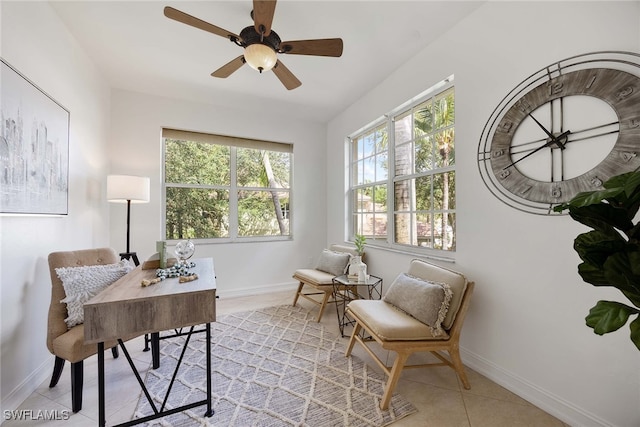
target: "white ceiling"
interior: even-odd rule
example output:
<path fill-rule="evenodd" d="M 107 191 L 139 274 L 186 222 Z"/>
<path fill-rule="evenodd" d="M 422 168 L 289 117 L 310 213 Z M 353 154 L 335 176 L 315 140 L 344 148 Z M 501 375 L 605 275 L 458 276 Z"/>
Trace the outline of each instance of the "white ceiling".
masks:
<path fill-rule="evenodd" d="M 163 14 L 163 7 L 170 6 L 237 34 L 252 22 L 250 15 L 253 3 L 249 0 L 227 1 L 51 1 L 52 6 L 78 42 L 92 59 L 113 88 L 228 106 L 234 109 L 277 112 L 285 118 L 291 116 L 321 122 L 330 120 L 382 81 L 397 68 L 481 5 L 480 1 L 333 1 L 281 0 L 277 5 L 272 26 L 283 41 L 339 37 L 344 40 L 343 57 L 337 58 L 280 54 L 279 58 L 302 83 L 302 87 L 287 91 L 271 71 L 260 75 L 246 64 L 226 79 L 210 77 L 212 72 L 241 54 L 243 49 L 226 39 L 167 18 Z"/>

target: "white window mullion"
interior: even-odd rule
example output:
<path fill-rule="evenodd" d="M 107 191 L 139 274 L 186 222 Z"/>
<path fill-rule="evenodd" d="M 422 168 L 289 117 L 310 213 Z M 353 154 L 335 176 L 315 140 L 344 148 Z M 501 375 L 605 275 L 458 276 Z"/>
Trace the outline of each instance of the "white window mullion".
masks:
<path fill-rule="evenodd" d="M 229 237 L 235 240 L 238 236 L 239 225 L 238 218 L 238 197 L 237 174 L 237 148 L 232 146 L 230 149 L 230 178 L 229 201 Z"/>
<path fill-rule="evenodd" d="M 388 142 L 387 146 L 389 163 L 389 168 L 387 180 L 387 210 L 388 214 L 387 221 L 387 244 L 390 245 L 394 244 L 395 236 L 395 179 L 395 135 L 394 120 L 392 116 L 387 116 L 387 132 Z"/>

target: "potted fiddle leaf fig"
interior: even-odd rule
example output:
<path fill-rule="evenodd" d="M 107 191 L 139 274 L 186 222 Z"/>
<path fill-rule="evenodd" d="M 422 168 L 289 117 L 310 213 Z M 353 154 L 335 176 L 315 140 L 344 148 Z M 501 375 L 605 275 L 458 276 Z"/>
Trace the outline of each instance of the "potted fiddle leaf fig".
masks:
<path fill-rule="evenodd" d="M 593 329 L 596 334 L 601 335 L 618 330 L 634 318 L 630 323 L 630 339 L 640 351 L 640 225 L 636 219 L 640 204 L 640 170 L 612 177 L 603 184 L 604 190 L 580 193 L 568 202 L 555 207 L 554 211 L 561 212 L 566 210 L 573 219 L 593 229 L 578 235 L 574 242 L 574 248 L 583 262 L 578 265 L 578 272 L 584 281 L 595 286 L 609 286 L 617 288 L 632 305 L 614 301 L 598 301 L 585 318 L 587 326 Z"/>

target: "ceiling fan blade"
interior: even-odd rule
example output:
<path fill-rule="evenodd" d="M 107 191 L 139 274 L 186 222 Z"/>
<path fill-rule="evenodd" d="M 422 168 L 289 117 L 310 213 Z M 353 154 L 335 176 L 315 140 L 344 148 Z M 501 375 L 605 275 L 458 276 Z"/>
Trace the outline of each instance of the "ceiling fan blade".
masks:
<path fill-rule="evenodd" d="M 164 15 L 169 18 L 205 31 L 230 39 L 240 39 L 239 36 L 222 28 L 216 26 L 207 22 L 171 7 L 168 6 L 164 8 Z"/>
<path fill-rule="evenodd" d="M 224 65 L 212 73 L 211 76 L 221 78 L 225 78 L 229 76 L 236 71 L 245 63 L 244 57 L 245 56 L 241 55 L 228 63 Z"/>
<path fill-rule="evenodd" d="M 288 68 L 286 68 L 282 62 L 278 60 L 275 66 L 272 70 L 285 87 L 289 90 L 295 89 L 301 85 L 301 83 L 291 72 Z"/>
<path fill-rule="evenodd" d="M 268 36 L 270 33 L 276 5 L 276 0 L 253 0 L 253 9 L 254 27 L 258 34 L 264 32 L 264 36 Z"/>
<path fill-rule="evenodd" d="M 329 39 L 302 40 L 294 41 L 280 42 L 280 50 L 284 53 L 288 54 L 311 55 L 320 56 L 339 57 L 342 55 L 343 47 L 343 41 L 339 38 L 333 38 Z"/>

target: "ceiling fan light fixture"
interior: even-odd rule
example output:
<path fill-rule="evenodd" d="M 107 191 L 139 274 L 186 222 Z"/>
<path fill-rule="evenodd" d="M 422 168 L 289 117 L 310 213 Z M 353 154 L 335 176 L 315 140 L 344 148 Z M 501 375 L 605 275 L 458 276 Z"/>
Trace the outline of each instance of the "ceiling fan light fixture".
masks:
<path fill-rule="evenodd" d="M 277 61 L 277 54 L 272 48 L 264 44 L 259 43 L 255 43 L 245 47 L 244 53 L 244 57 L 247 63 L 254 69 L 260 72 L 271 70 L 275 65 Z"/>

